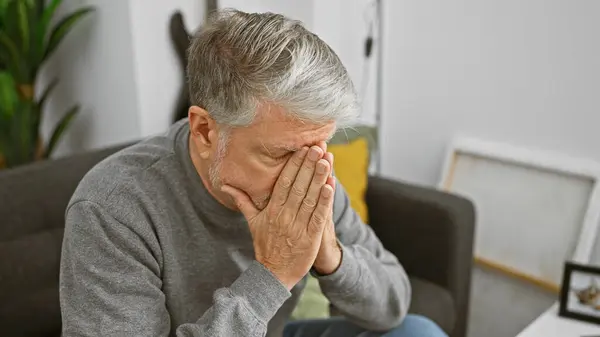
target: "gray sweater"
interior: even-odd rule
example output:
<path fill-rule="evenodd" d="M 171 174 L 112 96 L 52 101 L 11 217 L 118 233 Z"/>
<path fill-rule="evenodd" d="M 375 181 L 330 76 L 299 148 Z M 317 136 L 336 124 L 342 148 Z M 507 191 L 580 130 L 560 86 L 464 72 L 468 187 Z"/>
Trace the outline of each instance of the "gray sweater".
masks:
<path fill-rule="evenodd" d="M 221 205 L 206 190 L 190 159 L 188 143 L 189 125 L 184 121 L 173 126 L 165 135 L 148 139 L 113 155 L 100 163 L 85 176 L 73 196 L 67 209 L 60 275 L 60 298 L 64 336 L 206 336 L 227 337 L 280 336 L 304 286 L 304 281 L 289 291 L 261 264 L 255 261 L 251 236 L 243 216 Z M 351 208 L 347 197 L 341 186 L 337 186 L 334 207 L 334 220 L 338 237 L 343 247 L 343 257 L 339 269 L 332 275 L 319 277 L 319 283 L 325 295 L 345 316 L 359 325 L 374 330 L 386 330 L 400 323 L 409 306 L 410 288 L 407 276 L 395 257 L 385 249 L 369 227 L 364 224 Z"/>

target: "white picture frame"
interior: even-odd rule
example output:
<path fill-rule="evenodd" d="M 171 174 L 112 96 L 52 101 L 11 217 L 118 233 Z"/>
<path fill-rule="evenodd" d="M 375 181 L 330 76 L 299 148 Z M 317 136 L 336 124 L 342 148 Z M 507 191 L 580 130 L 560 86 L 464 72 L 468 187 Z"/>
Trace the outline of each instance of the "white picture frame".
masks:
<path fill-rule="evenodd" d="M 454 138 L 447 150 L 438 187 L 445 191 L 464 195 L 475 203 L 478 215 L 475 245 L 475 260 L 479 263 L 531 282 L 558 293 L 565 260 L 588 265 L 595 247 L 600 221 L 600 164 L 591 160 L 575 158 L 551 152 L 523 148 L 504 143 L 485 141 L 470 137 L 459 136 Z M 564 213 L 572 215 L 562 225 L 560 216 L 544 218 L 544 213 L 533 209 L 527 213 L 527 201 L 543 209 L 545 200 L 551 200 L 541 187 L 556 183 L 555 191 L 563 189 L 569 192 L 563 204 L 570 204 Z M 485 219 L 485 214 L 505 214 L 509 221 L 513 215 L 510 209 L 511 203 L 515 208 L 514 216 L 527 215 L 528 225 L 537 226 L 543 241 L 539 244 L 533 234 L 537 229 L 517 225 L 518 220 L 505 222 L 489 218 Z M 526 193 L 521 193 L 529 198 L 521 202 L 512 199 L 520 189 Z M 514 172 L 514 182 L 507 178 L 511 165 Z M 562 211 L 550 206 L 548 213 Z M 549 245 L 544 247 L 543 240 L 548 240 Z M 530 181 L 535 186 L 527 190 Z M 540 200 L 535 200 L 538 189 Z M 511 256 L 520 252 L 522 257 Z M 526 179 L 521 183 L 516 179 Z M 527 229 L 520 232 L 519 228 Z"/>

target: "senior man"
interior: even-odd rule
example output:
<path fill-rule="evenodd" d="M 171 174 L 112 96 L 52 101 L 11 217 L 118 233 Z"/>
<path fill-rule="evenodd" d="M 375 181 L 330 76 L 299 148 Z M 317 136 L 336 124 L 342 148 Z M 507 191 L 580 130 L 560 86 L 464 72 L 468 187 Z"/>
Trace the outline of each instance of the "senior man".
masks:
<path fill-rule="evenodd" d="M 332 174 L 333 157 L 325 144 L 337 128 L 353 119 L 357 108 L 355 91 L 347 72 L 336 55 L 325 43 L 297 22 L 276 14 L 249 14 L 237 11 L 219 12 L 194 38 L 189 49 L 188 75 L 192 105 L 187 119 L 177 123 L 164 135 L 147 139 L 104 160 L 85 176 L 68 205 L 60 275 L 60 297 L 64 336 L 328 336 L 332 337 L 367 336 L 437 337 L 445 334 L 432 322 L 422 317 L 407 315 L 410 299 L 410 285 L 402 266 L 352 210 L 344 190 Z M 310 271 L 317 277 L 325 294 L 346 318 L 287 323 Z"/>

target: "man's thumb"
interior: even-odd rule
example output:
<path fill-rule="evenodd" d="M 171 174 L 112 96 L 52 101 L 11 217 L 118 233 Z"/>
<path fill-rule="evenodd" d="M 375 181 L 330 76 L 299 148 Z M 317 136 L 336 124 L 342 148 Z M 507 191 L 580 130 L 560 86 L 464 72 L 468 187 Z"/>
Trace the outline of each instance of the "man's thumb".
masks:
<path fill-rule="evenodd" d="M 236 206 L 248 220 L 252 219 L 258 214 L 259 210 L 255 206 L 249 196 L 244 192 L 240 190 L 229 185 L 224 185 L 221 187 L 221 191 L 231 196 L 234 201 Z"/>

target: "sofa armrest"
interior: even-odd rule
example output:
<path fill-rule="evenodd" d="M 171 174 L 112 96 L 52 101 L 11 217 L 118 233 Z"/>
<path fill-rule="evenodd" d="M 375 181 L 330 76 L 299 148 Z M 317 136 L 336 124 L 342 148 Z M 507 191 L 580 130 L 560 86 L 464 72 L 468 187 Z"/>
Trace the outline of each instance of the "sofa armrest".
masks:
<path fill-rule="evenodd" d="M 473 245 L 475 225 L 475 210 L 472 202 L 464 198 L 434 189 L 412 185 L 379 177 L 370 177 L 366 197 L 369 213 L 369 223 L 386 248 L 396 256 L 409 275 L 432 282 L 448 290 L 454 298 L 457 313 L 455 330 L 452 336 L 465 336 L 473 258 Z"/>

